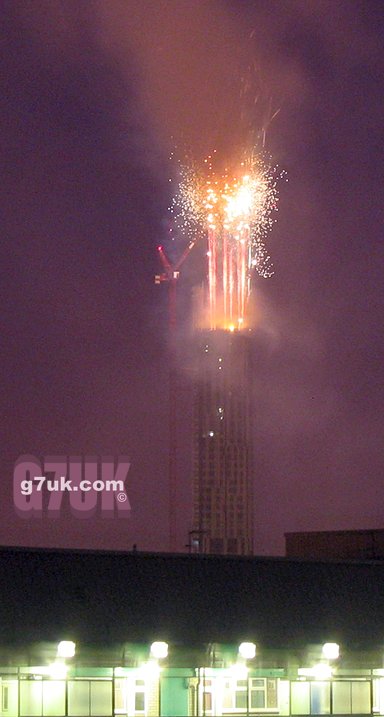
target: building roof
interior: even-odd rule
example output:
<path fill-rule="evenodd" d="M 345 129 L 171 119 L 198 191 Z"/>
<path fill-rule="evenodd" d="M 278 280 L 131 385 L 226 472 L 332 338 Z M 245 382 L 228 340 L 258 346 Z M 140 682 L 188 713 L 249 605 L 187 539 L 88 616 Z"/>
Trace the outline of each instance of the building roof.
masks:
<path fill-rule="evenodd" d="M 344 560 L 359 559 L 384 559 L 384 529 L 365 529 L 360 530 L 315 531 L 307 532 L 291 532 L 285 534 L 287 557 L 295 557 L 321 559 L 336 558 Z"/>
<path fill-rule="evenodd" d="M 68 550 L 8 548 L 0 548 L 0 642 L 4 645 L 49 640 L 56 641 L 69 636 L 82 643 L 110 645 L 127 642 L 145 642 L 161 638 L 174 643 L 192 644 L 212 642 L 236 642 L 249 638 L 268 647 L 291 647 L 333 640 L 353 648 L 377 646 L 382 643 L 384 618 L 384 563 L 380 561 L 319 562 L 280 558 L 208 556 Z"/>

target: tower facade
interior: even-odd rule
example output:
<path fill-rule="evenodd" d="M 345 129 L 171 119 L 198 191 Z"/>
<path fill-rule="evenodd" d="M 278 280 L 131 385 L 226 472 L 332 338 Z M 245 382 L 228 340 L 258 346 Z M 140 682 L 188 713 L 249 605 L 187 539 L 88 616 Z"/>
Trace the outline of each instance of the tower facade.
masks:
<path fill-rule="evenodd" d="M 196 360 L 194 408 L 193 529 L 191 536 L 192 551 L 207 553 L 249 555 L 253 550 L 251 391 L 252 374 L 251 363 L 251 338 L 248 332 L 215 330 L 200 332 L 198 336 L 198 352 Z"/>

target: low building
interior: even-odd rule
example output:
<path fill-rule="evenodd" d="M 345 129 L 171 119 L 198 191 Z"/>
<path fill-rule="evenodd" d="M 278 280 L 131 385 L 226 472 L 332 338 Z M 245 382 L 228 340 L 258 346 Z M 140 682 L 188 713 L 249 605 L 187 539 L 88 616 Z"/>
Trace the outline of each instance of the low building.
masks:
<path fill-rule="evenodd" d="M 230 715 L 355 715 L 384 714 L 384 563 L 379 561 L 321 562 L 267 558 L 20 549 L 8 548 L 0 549 L 0 699 L 1 717 L 194 717 Z"/>
<path fill-rule="evenodd" d="M 286 556 L 290 558 L 319 559 L 339 559 L 343 560 L 380 559 L 384 559 L 384 530 L 380 529 L 373 530 L 353 530 L 306 532 L 294 532 L 285 534 L 286 548 Z"/>

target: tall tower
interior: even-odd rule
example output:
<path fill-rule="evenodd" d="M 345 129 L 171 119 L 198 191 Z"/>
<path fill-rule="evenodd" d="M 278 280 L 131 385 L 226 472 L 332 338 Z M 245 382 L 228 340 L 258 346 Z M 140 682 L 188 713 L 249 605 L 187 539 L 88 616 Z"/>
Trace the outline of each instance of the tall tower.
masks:
<path fill-rule="evenodd" d="M 247 331 L 217 329 L 210 331 L 200 331 L 198 337 L 198 352 L 196 363 L 194 409 L 194 463 L 193 486 L 193 530 L 191 534 L 191 549 L 196 552 L 245 555 L 253 554 L 252 484 L 251 381 L 252 377 L 251 360 L 251 336 Z"/>

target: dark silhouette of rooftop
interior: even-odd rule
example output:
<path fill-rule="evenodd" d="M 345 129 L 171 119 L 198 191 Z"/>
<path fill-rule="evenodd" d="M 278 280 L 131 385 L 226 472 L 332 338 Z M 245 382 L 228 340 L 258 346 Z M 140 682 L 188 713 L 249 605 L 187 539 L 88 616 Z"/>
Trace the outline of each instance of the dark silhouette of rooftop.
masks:
<path fill-rule="evenodd" d="M 381 642 L 384 619 L 384 563 L 380 561 L 311 561 L 298 559 L 177 554 L 151 554 L 138 551 L 126 552 L 15 548 L 0 548 L 0 639 L 3 644 L 19 644 L 43 640 L 58 640 L 69 634 L 84 643 L 110 645 L 126 641 L 150 641 L 162 636 L 171 642 L 189 644 L 254 639 L 270 647 L 293 647 L 332 639 L 352 648 L 375 646 Z"/>

